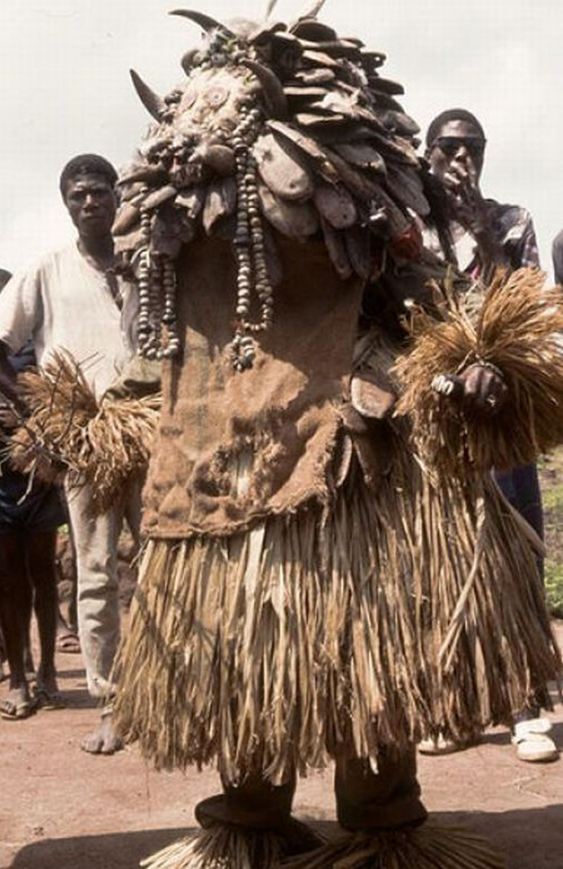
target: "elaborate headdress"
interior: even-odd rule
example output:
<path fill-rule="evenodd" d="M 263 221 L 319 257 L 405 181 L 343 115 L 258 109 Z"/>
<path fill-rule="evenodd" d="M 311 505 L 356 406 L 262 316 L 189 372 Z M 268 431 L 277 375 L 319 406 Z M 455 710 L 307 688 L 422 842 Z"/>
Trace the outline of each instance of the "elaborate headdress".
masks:
<path fill-rule="evenodd" d="M 385 55 L 365 49 L 360 39 L 340 39 L 333 29 L 315 20 L 322 2 L 315 2 L 289 26 L 274 20 L 259 24 L 240 19 L 225 25 L 195 11 L 178 10 L 173 13 L 197 23 L 207 33 L 204 47 L 187 52 L 182 61 L 187 80 L 162 99 L 132 71 L 136 91 L 155 120 L 133 164 L 122 179 L 124 205 L 115 225 L 120 250 L 138 252 L 141 302 L 140 350 L 149 357 L 173 356 L 180 347 L 175 327 L 173 263 L 181 248 L 202 231 L 231 239 L 238 266 L 233 363 L 239 371 L 253 364 L 255 335 L 269 327 L 274 315 L 276 284 L 280 278 L 272 230 L 301 241 L 321 232 L 335 269 L 343 279 L 355 272 L 366 280 L 371 276 L 374 251 L 409 232 L 413 211 L 423 215 L 428 212 L 412 138 L 419 129 L 396 100 L 403 87 L 379 74 Z M 161 342 L 161 325 L 166 325 L 168 340 Z"/>

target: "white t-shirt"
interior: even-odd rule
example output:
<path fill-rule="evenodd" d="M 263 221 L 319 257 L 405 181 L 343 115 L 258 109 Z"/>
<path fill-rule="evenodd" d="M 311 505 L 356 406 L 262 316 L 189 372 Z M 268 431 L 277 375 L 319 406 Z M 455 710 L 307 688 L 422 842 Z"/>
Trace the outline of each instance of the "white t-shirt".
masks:
<path fill-rule="evenodd" d="M 29 338 L 33 339 L 38 365 L 44 363 L 53 349 L 63 349 L 70 352 L 80 366 L 89 385 L 98 398 L 115 381 L 135 350 L 138 301 L 135 287 L 119 278 L 118 283 L 122 304 L 120 311 L 103 272 L 94 268 L 80 253 L 77 244 L 45 255 L 31 267 L 14 275 L 0 294 L 0 338 L 12 352 L 17 352 Z"/>

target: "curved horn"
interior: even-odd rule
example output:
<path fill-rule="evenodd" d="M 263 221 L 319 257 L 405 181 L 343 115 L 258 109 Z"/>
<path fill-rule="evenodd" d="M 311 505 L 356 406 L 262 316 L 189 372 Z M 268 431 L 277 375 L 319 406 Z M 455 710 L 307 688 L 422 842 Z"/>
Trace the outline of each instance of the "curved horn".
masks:
<path fill-rule="evenodd" d="M 268 111 L 272 114 L 273 117 L 282 119 L 287 117 L 288 111 L 287 99 L 280 81 L 276 75 L 271 70 L 259 63 L 249 59 L 244 61 L 244 65 L 252 71 L 260 83 Z"/>
<path fill-rule="evenodd" d="M 291 23 L 288 29 L 289 29 L 290 33 L 299 22 L 305 19 L 316 19 L 319 13 L 327 0 L 309 0 L 301 11 L 297 18 Z"/>
<path fill-rule="evenodd" d="M 266 11 L 264 18 L 266 20 L 267 20 L 271 17 L 272 13 L 277 5 L 278 1 L 279 0 L 268 0 Z"/>
<path fill-rule="evenodd" d="M 224 25 L 207 15 L 198 11 L 178 9 L 170 12 L 169 14 L 187 18 L 195 23 L 199 26 L 206 32 L 210 32 L 214 30 L 218 30 L 228 36 L 234 36 L 235 34 Z"/>
<path fill-rule="evenodd" d="M 164 100 L 153 91 L 132 68 L 130 71 L 131 78 L 136 91 L 144 106 L 157 121 L 161 121 L 163 115 L 167 108 Z"/>

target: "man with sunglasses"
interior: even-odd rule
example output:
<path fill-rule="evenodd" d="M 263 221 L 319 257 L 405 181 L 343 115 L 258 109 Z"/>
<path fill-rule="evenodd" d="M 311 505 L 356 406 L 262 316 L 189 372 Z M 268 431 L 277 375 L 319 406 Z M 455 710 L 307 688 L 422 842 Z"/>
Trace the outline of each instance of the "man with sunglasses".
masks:
<path fill-rule="evenodd" d="M 441 113 L 429 125 L 426 140 L 426 156 L 434 182 L 431 186 L 437 207 L 433 209 L 432 224 L 424 229 L 426 244 L 439 256 L 473 277 L 486 280 L 498 266 L 511 270 L 539 266 L 538 248 L 531 215 L 519 206 L 501 204 L 482 195 L 480 181 L 484 163 L 486 139 L 482 125 L 474 115 L 464 109 L 456 108 Z M 503 472 L 494 472 L 495 479 L 506 498 L 531 526 L 540 539 L 543 535 L 543 515 L 537 469 L 533 464 Z M 514 718 L 513 740 L 519 759 L 531 762 L 555 760 L 558 756 L 556 746 L 547 734 L 550 728 L 548 720 L 539 716 L 539 710 L 533 703 Z M 449 743 L 442 738 L 422 742 L 418 749 L 427 754 L 444 754 L 464 747 Z"/>
<path fill-rule="evenodd" d="M 466 273 L 486 279 L 489 273 L 500 265 L 511 269 L 539 266 L 538 248 L 531 215 L 519 206 L 501 204 L 482 195 L 480 183 L 484 162 L 486 139 L 482 125 L 474 115 L 463 109 L 452 109 L 441 113 L 429 125 L 426 140 L 426 155 L 433 177 L 441 183 L 443 222 L 428 229 L 427 244 L 440 256 L 445 257 Z"/>

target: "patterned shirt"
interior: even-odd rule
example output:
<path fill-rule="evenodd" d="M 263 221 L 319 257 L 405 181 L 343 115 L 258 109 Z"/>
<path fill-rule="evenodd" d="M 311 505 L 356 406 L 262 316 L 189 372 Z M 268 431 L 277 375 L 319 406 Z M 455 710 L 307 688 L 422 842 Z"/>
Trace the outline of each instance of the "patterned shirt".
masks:
<path fill-rule="evenodd" d="M 488 198 L 486 201 L 492 228 L 513 270 L 524 267 L 539 267 L 539 257 L 537 241 L 531 216 L 527 210 L 516 205 L 502 204 Z M 481 273 L 481 266 L 476 243 L 471 233 L 453 221 L 449 227 L 449 240 L 455 264 L 463 271 L 475 277 Z M 438 256 L 444 258 L 446 253 L 438 234 L 434 228 L 425 227 L 423 233 L 426 246 Z"/>

